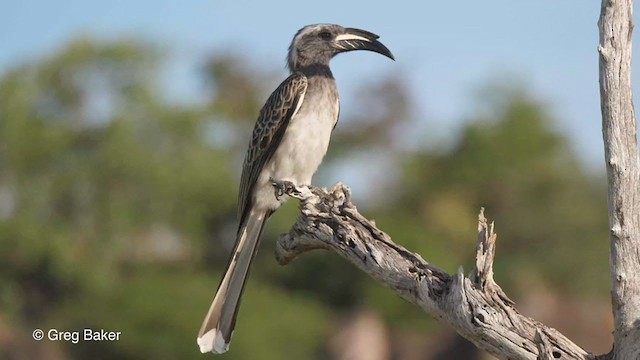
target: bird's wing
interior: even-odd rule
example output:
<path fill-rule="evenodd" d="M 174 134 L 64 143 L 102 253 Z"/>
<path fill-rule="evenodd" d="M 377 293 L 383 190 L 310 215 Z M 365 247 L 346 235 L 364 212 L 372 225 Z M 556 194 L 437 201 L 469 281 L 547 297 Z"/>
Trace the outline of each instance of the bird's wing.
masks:
<path fill-rule="evenodd" d="M 290 120 L 295 116 L 303 101 L 307 87 L 307 77 L 300 73 L 294 73 L 281 83 L 277 89 L 272 93 L 261 110 L 253 131 L 252 136 L 244 162 L 240 186 L 238 206 L 238 213 L 241 225 L 250 206 L 252 190 L 264 166 L 270 159 L 278 147 Z"/>

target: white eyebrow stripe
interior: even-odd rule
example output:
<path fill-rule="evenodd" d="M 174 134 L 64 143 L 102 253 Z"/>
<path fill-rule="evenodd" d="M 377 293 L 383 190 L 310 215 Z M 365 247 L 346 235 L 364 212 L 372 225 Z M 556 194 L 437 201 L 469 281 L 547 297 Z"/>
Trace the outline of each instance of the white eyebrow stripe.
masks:
<path fill-rule="evenodd" d="M 370 39 L 357 35 L 353 34 L 343 34 L 336 36 L 335 41 L 355 40 L 361 40 L 365 41 L 370 42 Z"/>

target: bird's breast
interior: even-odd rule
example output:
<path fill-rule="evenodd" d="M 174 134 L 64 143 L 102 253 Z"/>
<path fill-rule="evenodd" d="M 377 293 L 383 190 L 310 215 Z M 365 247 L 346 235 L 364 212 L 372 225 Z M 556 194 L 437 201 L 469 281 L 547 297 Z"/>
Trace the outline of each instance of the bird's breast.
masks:
<path fill-rule="evenodd" d="M 277 209 L 286 197 L 276 200 L 274 190 L 269 181 L 270 178 L 290 181 L 297 185 L 309 185 L 313 176 L 323 159 L 327 151 L 332 131 L 337 121 L 339 112 L 339 105 L 338 94 L 334 84 L 330 83 L 328 88 L 315 89 L 310 86 L 306 93 L 302 104 L 289 123 L 281 141 L 273 156 L 263 169 L 258 179 L 254 195 L 255 203 L 260 206 L 273 210 Z"/>
<path fill-rule="evenodd" d="M 307 93 L 302 105 L 288 126 L 278 150 L 274 157 L 276 162 L 276 176 L 287 178 L 295 183 L 302 185 L 311 183 L 311 178 L 318 168 L 327 151 L 332 131 L 337 120 L 339 108 L 337 93 L 328 92 L 320 94 Z"/>

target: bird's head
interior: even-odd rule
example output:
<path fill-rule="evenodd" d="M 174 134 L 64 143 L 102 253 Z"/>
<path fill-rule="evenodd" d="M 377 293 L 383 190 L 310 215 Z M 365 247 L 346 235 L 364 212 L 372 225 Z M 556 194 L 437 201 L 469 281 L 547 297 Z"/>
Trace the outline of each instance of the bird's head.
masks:
<path fill-rule="evenodd" d="M 290 45 L 287 60 L 288 67 L 292 72 L 302 67 L 317 64 L 327 65 L 333 56 L 343 52 L 358 50 L 367 50 L 376 52 L 395 60 L 393 55 L 387 47 L 377 40 L 379 36 L 373 33 L 363 30 L 352 28 L 345 28 L 341 26 L 332 24 L 317 24 L 306 26 L 299 30 L 294 37 Z"/>

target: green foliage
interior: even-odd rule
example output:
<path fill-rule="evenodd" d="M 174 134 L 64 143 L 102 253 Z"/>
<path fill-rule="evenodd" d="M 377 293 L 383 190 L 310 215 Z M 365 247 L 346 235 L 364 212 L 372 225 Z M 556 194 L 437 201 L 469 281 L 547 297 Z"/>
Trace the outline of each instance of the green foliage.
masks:
<path fill-rule="evenodd" d="M 544 112 L 544 105 L 517 90 L 504 90 L 500 96 L 503 105 L 489 118 L 481 118 L 470 122 L 452 149 L 442 154 L 423 153 L 407 160 L 405 182 L 401 187 L 405 190 L 399 199 L 408 211 L 417 211 L 423 215 L 422 224 L 453 244 L 456 254 L 464 255 L 455 263 L 470 262 L 473 251 L 468 242 L 475 230 L 474 218 L 482 205 L 487 209 L 489 218 L 496 220 L 499 238 L 498 275 L 510 274 L 504 281 L 521 278 L 526 273 L 537 273 L 560 288 L 585 291 L 592 293 L 606 291 L 608 275 L 606 201 L 604 187 L 594 185 L 595 181 L 581 169 L 564 138 L 550 127 L 551 118 Z M 586 268 L 578 264 L 594 264 Z"/>
<path fill-rule="evenodd" d="M 120 342 L 59 344 L 71 358 L 166 359 L 201 358 L 194 340 L 201 320 L 208 307 L 234 239 L 239 166 L 253 121 L 273 84 L 262 70 L 253 69 L 237 55 L 221 54 L 211 57 L 203 71 L 212 100 L 203 104 L 177 105 L 164 98 L 156 83 L 164 55 L 149 44 L 124 40 L 106 44 L 81 38 L 47 58 L 6 71 L 0 78 L 0 305 L 0 317 L 17 330 L 52 327 L 65 330 L 104 329 L 123 332 Z M 450 149 L 407 151 L 393 145 L 412 120 L 411 98 L 401 76 L 363 85 L 361 92 L 376 101 L 358 103 L 358 115 L 340 121 L 325 168 L 355 154 L 380 153 L 399 161 L 390 165 L 395 175 L 382 195 L 365 202 L 362 211 L 400 243 L 450 272 L 460 265 L 472 268 L 477 213 L 482 205 L 496 222 L 499 237 L 496 275 L 509 292 L 523 293 L 528 290 L 512 286 L 524 279 L 562 292 L 607 296 L 606 206 L 604 190 L 577 162 L 564 137 L 555 130 L 545 105 L 521 89 L 491 89 L 490 113 L 469 120 Z M 335 330 L 334 317 L 364 306 L 378 311 L 393 329 L 428 332 L 435 328 L 431 320 L 339 258 L 319 251 L 283 269 L 272 259 L 272 239 L 291 225 L 297 213 L 296 203 L 290 202 L 272 218 L 246 292 L 231 352 L 221 358 L 234 359 L 259 359 L 323 358 L 327 337 Z M 359 186 L 379 185 L 376 179 L 361 179 Z"/>

